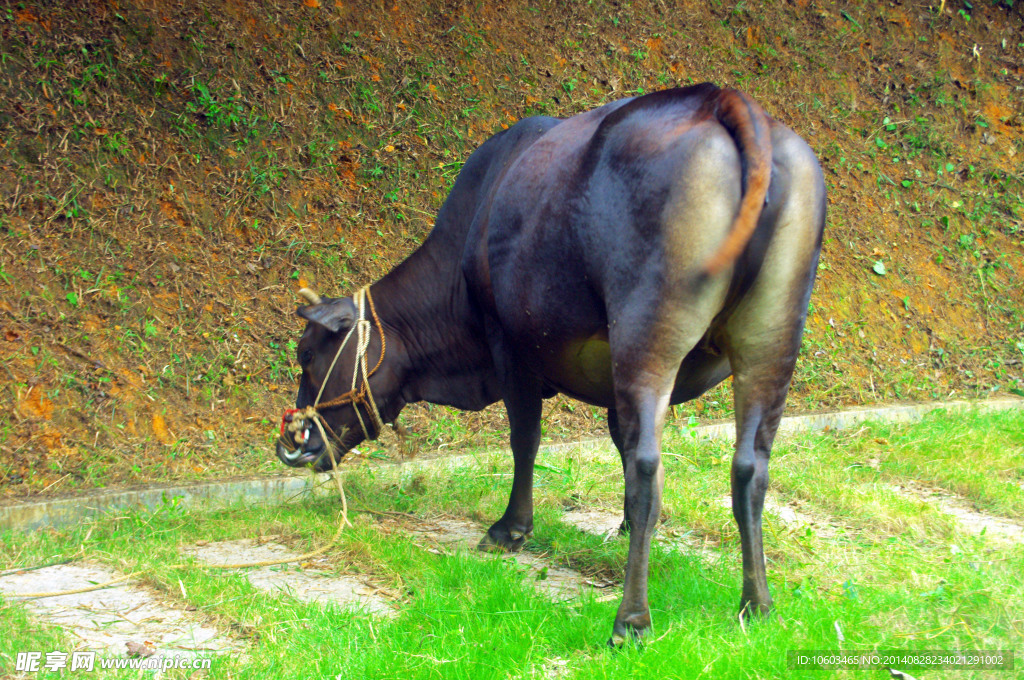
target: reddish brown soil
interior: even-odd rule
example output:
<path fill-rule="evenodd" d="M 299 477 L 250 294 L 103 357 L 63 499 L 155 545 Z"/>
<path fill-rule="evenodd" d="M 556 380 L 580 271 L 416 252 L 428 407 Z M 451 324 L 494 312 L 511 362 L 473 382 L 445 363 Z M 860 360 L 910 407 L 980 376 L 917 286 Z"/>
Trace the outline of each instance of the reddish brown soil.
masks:
<path fill-rule="evenodd" d="M 830 191 L 830 217 L 804 352 L 791 394 L 791 411 L 879 401 L 922 400 L 1021 390 L 1024 331 L 1021 308 L 1024 27 L 1020 2 L 933 3 L 859 2 L 715 3 L 650 1 L 577 3 L 337 2 L 321 0 L 282 4 L 213 0 L 200 6 L 156 2 L 26 2 L 0 9 L 0 202 L 0 360 L 4 411 L 0 417 L 0 495 L 68 492 L 95 486 L 278 469 L 269 447 L 280 411 L 293 399 L 294 292 L 304 284 L 332 293 L 374 280 L 407 255 L 424 237 L 461 161 L 492 132 L 532 113 L 568 115 L 637 91 L 708 80 L 743 88 L 809 141 L 821 157 Z M 405 450 L 499 442 L 504 428 L 500 408 L 466 416 L 418 405 L 404 417 L 416 438 Z M 603 430 L 600 412 L 563 399 L 550 405 L 545 432 L 554 439 Z M 676 414 L 728 415 L 727 385 Z M 369 455 L 399 455 L 388 441 Z"/>

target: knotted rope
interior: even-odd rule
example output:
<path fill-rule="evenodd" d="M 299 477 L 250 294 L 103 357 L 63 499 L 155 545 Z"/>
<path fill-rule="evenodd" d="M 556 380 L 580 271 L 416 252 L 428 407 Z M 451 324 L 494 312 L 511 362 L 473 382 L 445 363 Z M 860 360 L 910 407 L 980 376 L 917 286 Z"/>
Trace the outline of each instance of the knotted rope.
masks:
<path fill-rule="evenodd" d="M 280 440 L 290 451 L 295 449 L 294 442 L 299 432 L 308 428 L 307 423 L 315 424 L 333 461 L 333 441 L 339 439 L 322 417 L 321 411 L 351 404 L 366 439 L 373 439 L 383 428 L 383 422 L 373 396 L 369 380 L 382 365 L 386 352 L 386 338 L 368 286 L 364 286 L 354 293 L 353 299 L 356 309 L 356 319 L 339 346 L 325 375 L 313 405 L 300 409 L 286 409 L 282 422 Z M 321 402 L 322 397 L 339 359 L 354 335 L 356 349 L 350 390 L 327 401 Z M 381 350 L 379 358 L 373 368 L 369 369 L 368 352 L 374 325 L 381 339 Z M 365 408 L 372 427 L 368 427 L 359 406 Z M 373 321 L 367 318 L 367 309 Z"/>

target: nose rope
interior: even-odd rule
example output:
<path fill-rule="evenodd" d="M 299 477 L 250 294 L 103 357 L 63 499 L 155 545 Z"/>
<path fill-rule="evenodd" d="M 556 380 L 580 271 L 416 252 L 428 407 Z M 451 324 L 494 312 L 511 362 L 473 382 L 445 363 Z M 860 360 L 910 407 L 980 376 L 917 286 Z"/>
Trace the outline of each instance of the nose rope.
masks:
<path fill-rule="evenodd" d="M 384 427 L 372 393 L 368 379 L 382 366 L 386 350 L 386 340 L 379 317 L 376 312 L 369 286 L 365 286 L 354 292 L 353 299 L 356 309 L 356 320 L 343 339 L 333 358 L 313 404 L 303 409 L 287 409 L 282 421 L 280 438 L 287 448 L 294 450 L 291 439 L 303 429 L 306 421 L 316 425 L 333 463 L 334 459 L 333 440 L 338 437 L 322 417 L 321 410 L 352 404 L 365 438 L 373 438 L 360 410 L 360 404 L 366 408 L 367 416 L 378 434 Z M 347 393 L 321 403 L 322 396 L 339 359 L 354 333 L 356 351 L 351 388 Z M 381 338 L 381 354 L 375 366 L 369 370 L 367 356 L 374 324 Z M 365 317 L 368 308 L 373 322 Z M 286 431 L 291 434 L 291 438 L 285 438 Z M 363 375 L 360 385 L 360 371 Z"/>

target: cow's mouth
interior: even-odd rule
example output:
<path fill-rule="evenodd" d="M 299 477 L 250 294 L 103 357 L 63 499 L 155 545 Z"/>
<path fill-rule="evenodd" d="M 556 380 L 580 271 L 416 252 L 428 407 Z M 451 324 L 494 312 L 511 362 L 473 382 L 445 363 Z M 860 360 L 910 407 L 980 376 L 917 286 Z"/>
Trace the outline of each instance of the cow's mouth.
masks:
<path fill-rule="evenodd" d="M 276 453 L 279 459 L 287 465 L 293 467 L 309 467 L 318 472 L 328 472 L 334 467 L 331 460 L 330 449 L 319 436 L 306 434 L 303 439 L 301 444 L 295 440 L 291 440 L 299 446 L 289 447 L 281 437 L 276 441 Z M 338 462 L 362 440 L 356 431 L 349 431 L 345 436 L 334 440 L 334 452 L 335 462 Z"/>
<path fill-rule="evenodd" d="M 319 472 L 330 468 L 329 459 L 325 460 L 328 448 L 319 434 L 324 434 L 324 428 L 315 419 L 319 416 L 311 409 L 288 409 L 283 416 L 279 435 L 276 445 L 276 453 L 279 459 L 287 465 L 294 467 L 304 467 L 311 466 Z"/>
<path fill-rule="evenodd" d="M 319 469 L 320 460 L 325 458 L 326 449 L 323 445 L 310 449 L 300 447 L 290 450 L 283 442 L 279 440 L 276 446 L 276 452 L 279 459 L 287 465 L 294 467 L 304 467 L 312 464 Z"/>

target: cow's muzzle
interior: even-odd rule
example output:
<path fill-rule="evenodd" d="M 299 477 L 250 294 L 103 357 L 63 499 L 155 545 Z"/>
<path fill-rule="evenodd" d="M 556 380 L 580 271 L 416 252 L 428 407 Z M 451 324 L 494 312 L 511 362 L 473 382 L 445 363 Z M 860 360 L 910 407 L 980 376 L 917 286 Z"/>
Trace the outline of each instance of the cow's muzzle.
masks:
<path fill-rule="evenodd" d="M 314 409 L 288 409 L 283 415 L 278 439 L 276 445 L 276 452 L 279 459 L 286 464 L 293 467 L 305 467 L 311 465 L 315 468 L 322 469 L 321 461 L 325 456 L 327 449 L 324 441 L 314 434 L 315 424 L 314 419 L 318 417 Z"/>
<path fill-rule="evenodd" d="M 286 445 L 284 441 L 278 439 L 276 446 L 276 453 L 279 459 L 287 465 L 294 467 L 305 467 L 311 465 L 318 470 L 324 469 L 322 464 L 327 458 L 327 452 L 325 447 L 322 443 L 314 448 L 298 447 L 290 449 Z"/>
<path fill-rule="evenodd" d="M 309 467 L 318 472 L 330 471 L 350 450 L 362 440 L 358 430 L 343 428 L 340 436 L 336 435 L 313 407 L 303 409 L 288 409 L 283 416 L 279 436 L 276 443 L 276 454 L 281 461 L 292 467 Z"/>

